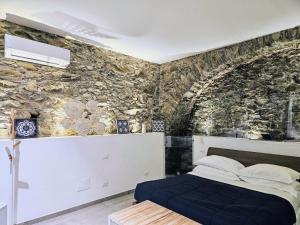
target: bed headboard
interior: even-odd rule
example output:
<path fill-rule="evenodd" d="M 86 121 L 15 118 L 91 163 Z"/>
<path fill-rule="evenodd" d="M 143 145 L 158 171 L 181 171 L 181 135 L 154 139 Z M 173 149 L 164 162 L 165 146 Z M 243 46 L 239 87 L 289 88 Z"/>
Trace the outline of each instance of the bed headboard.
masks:
<path fill-rule="evenodd" d="M 288 167 L 297 171 L 300 172 L 300 157 L 271 154 L 246 151 L 242 151 L 229 149 L 210 147 L 208 149 L 207 155 L 217 155 L 226 157 L 237 160 L 246 166 L 249 166 L 260 163 L 265 163 L 278 165 Z"/>

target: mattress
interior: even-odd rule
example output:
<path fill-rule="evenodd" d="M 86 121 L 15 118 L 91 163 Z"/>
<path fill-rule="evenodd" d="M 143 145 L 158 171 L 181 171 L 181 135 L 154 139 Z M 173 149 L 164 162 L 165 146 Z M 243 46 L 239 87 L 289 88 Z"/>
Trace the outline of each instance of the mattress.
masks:
<path fill-rule="evenodd" d="M 224 182 L 196 176 L 191 174 L 187 174 L 181 176 L 159 180 L 146 182 L 137 185 L 135 193 L 135 199 L 139 202 L 146 200 L 152 201 L 205 225 L 292 225 L 296 223 L 296 215 L 295 211 L 298 203 L 282 193 L 278 195 L 273 193 L 268 193 L 268 190 L 259 191 L 254 188 L 243 187 L 244 182 L 233 184 L 228 183 L 233 181 Z"/>

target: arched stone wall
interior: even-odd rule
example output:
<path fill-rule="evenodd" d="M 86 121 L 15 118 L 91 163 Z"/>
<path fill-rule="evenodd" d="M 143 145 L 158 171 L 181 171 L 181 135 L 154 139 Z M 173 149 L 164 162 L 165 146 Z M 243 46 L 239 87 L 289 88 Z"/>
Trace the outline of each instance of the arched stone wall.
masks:
<path fill-rule="evenodd" d="M 300 33 L 300 27 L 285 31 L 213 51 L 166 64 L 161 67 L 161 82 L 160 103 L 165 107 L 160 111 L 168 121 L 170 133 L 176 135 L 198 134 L 224 136 L 237 136 L 253 138 L 279 140 L 291 138 L 299 138 L 300 126 Z M 168 86 L 173 79 L 173 90 Z"/>

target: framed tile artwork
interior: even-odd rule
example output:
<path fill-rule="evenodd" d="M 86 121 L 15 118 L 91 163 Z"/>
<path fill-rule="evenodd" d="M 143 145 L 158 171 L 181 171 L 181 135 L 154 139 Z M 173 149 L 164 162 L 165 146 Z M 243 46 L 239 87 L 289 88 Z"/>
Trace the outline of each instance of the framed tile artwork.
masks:
<path fill-rule="evenodd" d="M 35 119 L 16 119 L 14 120 L 15 138 L 19 139 L 30 138 L 36 138 L 38 135 L 38 128 L 37 119 L 33 118 Z"/>
<path fill-rule="evenodd" d="M 129 124 L 127 120 L 117 120 L 116 123 L 117 129 L 117 133 L 120 134 L 128 134 L 129 132 Z"/>
<path fill-rule="evenodd" d="M 156 119 L 154 120 L 152 120 L 152 132 L 164 132 L 165 130 L 165 124 L 164 120 Z"/>

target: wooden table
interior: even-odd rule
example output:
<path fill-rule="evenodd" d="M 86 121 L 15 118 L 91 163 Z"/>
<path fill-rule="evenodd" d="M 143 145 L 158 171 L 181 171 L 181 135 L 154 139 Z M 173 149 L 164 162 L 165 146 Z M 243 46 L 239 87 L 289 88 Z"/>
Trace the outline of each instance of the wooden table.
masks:
<path fill-rule="evenodd" d="M 196 222 L 170 210 L 148 200 L 143 202 L 125 209 L 109 215 L 108 222 L 109 225 L 200 225 Z"/>

